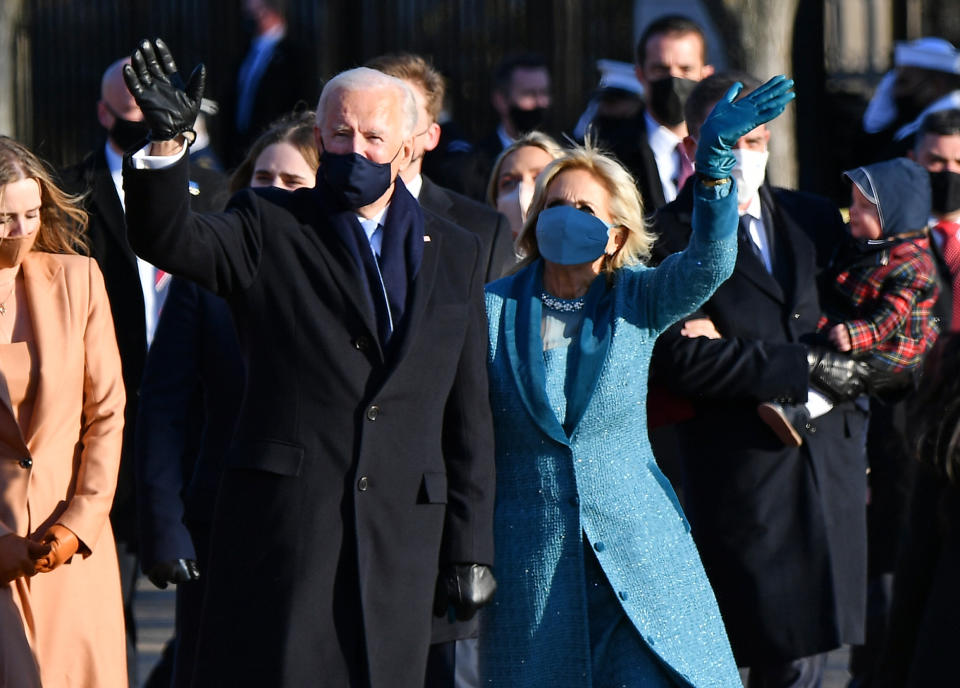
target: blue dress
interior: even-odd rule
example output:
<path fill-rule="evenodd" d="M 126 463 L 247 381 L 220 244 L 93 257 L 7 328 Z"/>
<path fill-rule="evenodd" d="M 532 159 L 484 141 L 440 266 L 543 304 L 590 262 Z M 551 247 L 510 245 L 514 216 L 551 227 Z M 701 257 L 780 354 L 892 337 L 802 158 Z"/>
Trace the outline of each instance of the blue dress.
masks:
<path fill-rule="evenodd" d="M 490 338 L 488 366 L 496 437 L 497 485 L 495 527 L 497 594 L 481 619 L 480 672 L 485 685 L 498 687 L 603 688 L 610 686 L 740 686 L 740 681 L 716 602 L 674 492 L 653 459 L 646 431 L 646 396 L 649 361 L 657 334 L 677 319 L 697 308 L 730 273 L 735 262 L 737 217 L 734 195 L 698 186 L 694 215 L 695 233 L 686 252 L 670 257 L 658 268 L 620 268 L 609 286 L 603 275 L 589 288 L 580 334 L 561 350 L 543 352 L 540 260 L 486 288 Z"/>

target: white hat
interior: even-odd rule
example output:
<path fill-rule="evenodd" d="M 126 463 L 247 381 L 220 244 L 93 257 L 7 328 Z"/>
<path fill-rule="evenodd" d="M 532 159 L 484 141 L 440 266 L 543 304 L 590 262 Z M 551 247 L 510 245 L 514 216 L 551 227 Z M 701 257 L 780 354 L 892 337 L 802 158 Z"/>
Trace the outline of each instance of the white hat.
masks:
<path fill-rule="evenodd" d="M 910 42 L 898 43 L 895 48 L 894 59 L 894 66 L 899 67 L 908 66 L 955 74 L 960 74 L 960 52 L 949 42 L 941 38 L 929 37 L 923 37 Z"/>
<path fill-rule="evenodd" d="M 606 59 L 598 59 L 596 65 L 600 73 L 599 89 L 612 88 L 618 89 L 639 95 L 643 94 L 643 88 L 636 76 L 633 64 L 629 63 Z"/>

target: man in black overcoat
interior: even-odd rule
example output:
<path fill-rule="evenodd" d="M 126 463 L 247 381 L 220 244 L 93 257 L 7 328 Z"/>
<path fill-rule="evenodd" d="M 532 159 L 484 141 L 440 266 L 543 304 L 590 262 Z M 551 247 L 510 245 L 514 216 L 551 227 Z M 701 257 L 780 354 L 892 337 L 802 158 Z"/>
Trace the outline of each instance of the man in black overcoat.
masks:
<path fill-rule="evenodd" d="M 142 42 L 124 76 L 150 121 L 152 145 L 127 158 L 124 172 L 130 242 L 141 255 L 224 296 L 231 306 L 247 370 L 247 383 L 237 431 L 222 477 L 212 526 L 207 596 L 202 617 L 194 685 L 347 686 L 422 688 L 436 592 L 441 606 L 466 617 L 492 596 L 493 437 L 487 394 L 483 263 L 477 238 L 421 209 L 397 175 L 412 157 L 417 105 L 403 82 L 366 67 L 347 71 L 326 82 L 318 107 L 317 141 L 323 164 L 316 188 L 289 192 L 273 189 L 245 190 L 234 196 L 225 214 L 200 215 L 190 212 L 180 184 L 189 170 L 183 152 L 203 86 L 202 68 L 195 70 L 185 91 L 170 84 L 177 79 L 173 60 L 160 40 Z"/>
<path fill-rule="evenodd" d="M 63 188 L 73 194 L 84 194 L 84 208 L 90 217 L 87 232 L 90 253 L 97 261 L 103 273 L 116 332 L 126 393 L 124 438 L 118 482 L 111 514 L 111 522 L 117 543 L 127 633 L 128 666 L 132 684 L 136 666 L 135 655 L 136 639 L 133 601 L 138 570 L 139 535 L 137 531 L 134 468 L 134 442 L 139 391 L 147 353 L 169 278 L 158 278 L 155 267 L 137 258 L 127 242 L 120 172 L 124 150 L 142 143 L 148 131 L 142 113 L 124 83 L 121 70 L 128 57 L 111 64 L 103 74 L 97 110 L 97 118 L 106 135 L 103 145 L 90 152 L 81 162 L 61 172 Z M 189 189 L 191 208 L 200 212 L 223 209 L 227 199 L 226 179 L 214 170 L 193 167 L 183 187 Z"/>
<path fill-rule="evenodd" d="M 842 644 L 862 642 L 865 610 L 866 550 L 865 414 L 851 401 L 838 401 L 830 411 L 802 425 L 803 445 L 788 448 L 756 414 L 759 401 L 806 401 L 812 380 L 826 386 L 835 381 L 837 395 L 856 395 L 858 384 L 843 388 L 843 379 L 823 378 L 817 360 L 843 367 L 849 361 L 807 345 L 821 315 L 815 279 L 844 230 L 839 213 L 826 199 L 762 184 L 741 201 L 741 225 L 762 232 L 767 251 L 761 251 L 747 231 L 741 231 L 735 270 L 701 309 L 714 324 L 720 338 L 682 336 L 683 321 L 662 335 L 655 349 L 651 378 L 692 399 L 697 414 L 679 430 L 685 507 L 707 573 L 716 594 L 738 665 L 751 667 L 749 686 L 818 686 L 826 653 Z M 682 249 L 690 235 L 692 204 L 689 184 L 677 199 L 657 212 L 654 228 L 663 253 Z M 699 82 L 685 108 L 692 138 L 708 112 L 737 79 L 720 74 Z M 769 132 L 760 127 L 738 141 L 738 148 L 765 149 Z M 750 187 L 750 174 L 741 181 L 734 170 L 738 186 Z M 694 139 L 687 139 L 691 155 L 695 150 Z"/>

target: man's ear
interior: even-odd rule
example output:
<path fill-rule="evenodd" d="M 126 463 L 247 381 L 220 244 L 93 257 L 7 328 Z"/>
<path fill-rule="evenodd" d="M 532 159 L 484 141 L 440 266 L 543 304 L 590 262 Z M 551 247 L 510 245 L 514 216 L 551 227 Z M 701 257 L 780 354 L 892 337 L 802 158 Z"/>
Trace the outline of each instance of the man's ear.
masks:
<path fill-rule="evenodd" d="M 103 100 L 99 100 L 97 103 L 97 117 L 100 124 L 103 128 L 109 131 L 115 122 L 115 116 L 111 113 Z"/>
<path fill-rule="evenodd" d="M 319 126 L 315 125 L 314 128 L 314 134 L 315 142 L 318 152 L 323 152 L 324 148 L 322 141 L 322 137 L 321 132 Z"/>
<path fill-rule="evenodd" d="M 715 67 L 709 64 L 704 66 L 701 70 L 701 79 L 704 79 L 714 74 L 715 72 Z"/>
<path fill-rule="evenodd" d="M 428 127 L 425 136 L 425 140 L 424 151 L 431 151 L 435 149 L 439 143 L 442 131 L 440 125 L 435 122 Z"/>

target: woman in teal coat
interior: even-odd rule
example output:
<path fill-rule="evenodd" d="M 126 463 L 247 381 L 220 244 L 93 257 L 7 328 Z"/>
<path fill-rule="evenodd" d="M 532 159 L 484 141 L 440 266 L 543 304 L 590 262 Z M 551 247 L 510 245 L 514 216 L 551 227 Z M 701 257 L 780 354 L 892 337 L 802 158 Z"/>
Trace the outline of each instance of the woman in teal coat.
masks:
<path fill-rule="evenodd" d="M 644 229 L 641 201 L 630 176 L 617 162 L 588 148 L 578 148 L 550 164 L 539 176 L 529 217 L 517 245 L 526 257 L 516 273 L 487 286 L 490 392 L 495 424 L 497 460 L 497 500 L 495 518 L 497 595 L 481 621 L 480 668 L 484 684 L 498 687 L 735 686 L 741 685 L 719 611 L 676 496 L 654 460 L 646 433 L 647 372 L 654 341 L 661 331 L 705 301 L 734 268 L 738 220 L 731 148 L 740 136 L 776 116 L 792 98 L 791 81 L 778 77 L 734 103 L 739 84 L 718 104 L 702 128 L 696 163 L 694 232 L 688 249 L 652 269 L 642 265 L 653 239 Z"/>

